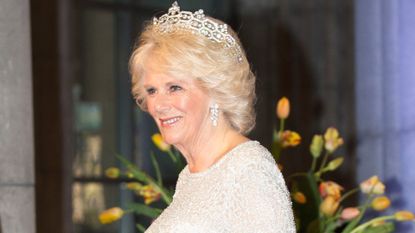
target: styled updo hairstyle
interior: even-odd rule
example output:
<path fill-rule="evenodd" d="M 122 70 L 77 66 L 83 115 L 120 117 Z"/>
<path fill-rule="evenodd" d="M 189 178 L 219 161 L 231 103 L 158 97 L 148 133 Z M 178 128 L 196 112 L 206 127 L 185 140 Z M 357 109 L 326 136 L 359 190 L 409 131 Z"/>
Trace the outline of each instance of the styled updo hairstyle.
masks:
<path fill-rule="evenodd" d="M 129 67 L 132 78 L 132 93 L 139 106 L 146 112 L 147 108 L 144 89 L 142 85 L 142 78 L 145 74 L 148 68 L 148 63 L 152 63 L 151 69 L 179 79 L 194 79 L 200 88 L 205 91 L 219 106 L 219 109 L 225 118 L 236 131 L 245 135 L 249 133 L 255 125 L 255 113 L 254 109 L 255 95 L 255 76 L 251 70 L 240 42 L 235 32 L 228 27 L 228 33 L 234 38 L 241 48 L 240 55 L 240 59 L 232 53 L 230 48 L 225 47 L 223 43 L 215 42 L 204 36 L 193 32 L 189 29 L 180 28 L 166 32 L 162 32 L 156 28 L 158 26 L 148 22 L 138 40 L 129 61 Z M 221 24 L 224 24 L 220 20 L 214 19 L 209 17 L 209 19 Z"/>

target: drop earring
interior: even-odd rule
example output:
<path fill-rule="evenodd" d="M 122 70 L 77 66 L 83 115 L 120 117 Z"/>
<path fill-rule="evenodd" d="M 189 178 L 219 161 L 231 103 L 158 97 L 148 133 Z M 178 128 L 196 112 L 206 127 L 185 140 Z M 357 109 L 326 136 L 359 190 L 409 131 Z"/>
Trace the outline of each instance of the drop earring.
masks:
<path fill-rule="evenodd" d="M 216 127 L 218 124 L 219 111 L 219 107 L 218 104 L 214 103 L 210 108 L 210 118 L 212 122 L 212 125 Z"/>

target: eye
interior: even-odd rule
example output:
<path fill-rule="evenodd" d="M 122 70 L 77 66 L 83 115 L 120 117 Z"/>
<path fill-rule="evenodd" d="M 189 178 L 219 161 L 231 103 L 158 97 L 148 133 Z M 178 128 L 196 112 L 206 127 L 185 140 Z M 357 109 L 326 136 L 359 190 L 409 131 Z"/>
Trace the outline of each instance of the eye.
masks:
<path fill-rule="evenodd" d="M 172 85 L 169 87 L 169 91 L 171 92 L 175 92 L 183 89 L 181 86 L 177 85 Z"/>
<path fill-rule="evenodd" d="M 153 95 L 156 91 L 156 89 L 154 88 L 147 88 L 146 91 L 148 95 Z"/>

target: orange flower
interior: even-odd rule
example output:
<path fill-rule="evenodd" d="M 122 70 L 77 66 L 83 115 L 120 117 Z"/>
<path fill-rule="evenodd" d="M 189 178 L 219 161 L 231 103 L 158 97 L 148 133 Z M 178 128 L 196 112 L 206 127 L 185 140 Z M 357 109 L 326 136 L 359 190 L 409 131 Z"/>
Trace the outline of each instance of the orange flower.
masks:
<path fill-rule="evenodd" d="M 170 145 L 165 142 L 164 141 L 161 135 L 162 134 L 157 133 L 153 135 L 152 136 L 152 140 L 155 145 L 162 151 L 166 152 L 170 150 Z"/>
<path fill-rule="evenodd" d="M 277 104 L 277 108 L 276 111 L 278 118 L 282 119 L 286 119 L 289 115 L 290 111 L 290 104 L 289 100 L 285 97 L 284 97 L 280 99 Z"/>
<path fill-rule="evenodd" d="M 336 183 L 332 181 L 326 181 L 328 182 L 324 182 L 320 183 L 319 189 L 320 195 L 324 198 L 327 196 L 331 196 L 335 198 L 337 201 L 341 196 L 341 191 L 343 191 L 343 187 Z"/>
<path fill-rule="evenodd" d="M 114 167 L 109 167 L 111 168 L 107 168 L 105 171 L 106 178 L 107 177 L 113 179 L 114 179 L 118 178 L 120 174 L 120 170 L 118 168 Z"/>
<path fill-rule="evenodd" d="M 338 208 L 340 203 L 339 202 L 336 198 L 330 195 L 326 197 L 320 205 L 320 211 L 327 217 L 333 216 L 336 211 Z"/>
<path fill-rule="evenodd" d="M 294 147 L 298 145 L 301 141 L 301 136 L 297 133 L 293 131 L 288 130 L 284 130 L 280 136 L 280 138 L 281 144 L 283 148 L 290 147 Z"/>
<path fill-rule="evenodd" d="M 123 216 L 124 212 L 121 208 L 117 207 L 113 207 L 102 212 L 99 216 L 99 221 L 103 224 L 108 224 L 118 220 Z"/>
<path fill-rule="evenodd" d="M 360 210 L 358 208 L 354 207 L 350 207 L 343 209 L 343 210 L 341 214 L 341 219 L 346 220 L 346 221 L 349 220 L 356 218 L 360 213 Z"/>
<path fill-rule="evenodd" d="M 399 211 L 394 214 L 394 215 L 396 219 L 396 220 L 401 221 L 410 221 L 415 219 L 415 217 L 413 213 L 409 211 Z"/>
<path fill-rule="evenodd" d="M 146 205 L 150 204 L 155 201 L 159 200 L 161 195 L 160 193 L 156 191 L 152 185 L 146 185 L 142 187 L 138 192 L 139 195 L 143 196 L 144 200 L 144 202 Z"/>
<path fill-rule="evenodd" d="M 308 201 L 307 200 L 305 196 L 302 192 L 296 192 L 292 195 L 294 200 L 294 201 L 300 204 L 304 204 Z"/>
<path fill-rule="evenodd" d="M 384 185 L 379 179 L 377 176 L 372 176 L 372 177 L 364 181 L 360 184 L 360 188 L 363 193 L 370 194 L 383 194 L 385 190 L 385 186 Z"/>
<path fill-rule="evenodd" d="M 372 208 L 377 211 L 381 211 L 387 209 L 390 205 L 391 203 L 389 199 L 385 196 L 382 196 L 374 198 L 371 204 Z"/>
<path fill-rule="evenodd" d="M 333 153 L 337 148 L 343 144 L 343 140 L 340 136 L 339 138 L 339 133 L 337 129 L 332 127 L 331 127 L 327 129 L 324 135 L 325 143 L 325 148 L 329 153 Z"/>

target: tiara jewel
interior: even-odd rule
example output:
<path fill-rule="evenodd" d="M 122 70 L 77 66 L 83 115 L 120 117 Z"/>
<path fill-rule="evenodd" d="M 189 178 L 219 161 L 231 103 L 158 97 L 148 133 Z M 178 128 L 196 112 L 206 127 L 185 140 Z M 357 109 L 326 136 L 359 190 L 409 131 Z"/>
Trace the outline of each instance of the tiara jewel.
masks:
<path fill-rule="evenodd" d="M 228 33 L 226 24 L 219 24 L 211 20 L 205 16 L 203 10 L 201 9 L 193 13 L 189 11 L 181 11 L 176 0 L 169 9 L 167 13 L 161 16 L 157 19 L 155 16 L 153 19 L 153 25 L 157 26 L 160 32 L 166 33 L 171 32 L 177 27 L 188 29 L 193 33 L 200 34 L 215 42 L 224 44 L 231 51 L 232 55 L 236 57 L 238 62 L 242 62 L 242 51 L 239 45 L 233 37 Z"/>

